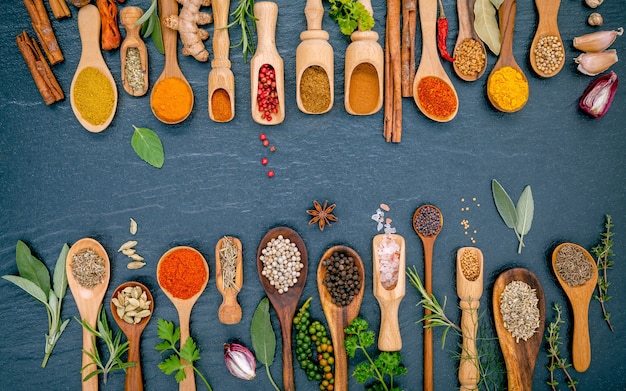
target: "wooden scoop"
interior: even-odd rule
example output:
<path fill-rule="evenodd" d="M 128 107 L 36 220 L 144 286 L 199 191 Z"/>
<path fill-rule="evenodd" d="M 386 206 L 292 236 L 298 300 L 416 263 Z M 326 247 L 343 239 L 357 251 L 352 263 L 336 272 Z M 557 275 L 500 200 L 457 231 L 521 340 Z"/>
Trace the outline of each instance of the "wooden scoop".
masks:
<path fill-rule="evenodd" d="M 148 56 L 147 49 L 140 35 L 141 27 L 134 24 L 143 14 L 141 8 L 134 6 L 129 6 L 121 9 L 120 14 L 120 21 L 127 33 L 126 37 L 122 43 L 120 52 L 122 83 L 124 88 L 127 93 L 133 96 L 143 96 L 147 92 L 149 84 L 148 77 Z M 129 48 L 134 48 L 138 50 L 143 72 L 143 88 L 139 89 L 133 89 L 126 78 L 126 72 L 127 52 Z"/>
<path fill-rule="evenodd" d="M 165 63 L 163 71 L 157 80 L 152 90 L 150 98 L 150 104 L 153 114 L 162 122 L 168 124 L 176 124 L 182 122 L 188 117 L 192 110 L 194 101 L 194 95 L 191 87 L 180 69 L 177 59 L 177 41 L 178 31 L 165 27 L 163 20 L 170 15 L 178 15 L 178 6 L 176 0 L 159 0 L 159 7 L 162 29 L 163 42 L 165 54 Z M 155 108 L 155 92 L 158 88 L 160 82 L 168 78 L 177 78 L 184 82 L 188 89 L 188 93 L 191 99 L 188 112 L 178 118 L 172 119 L 159 117 Z"/>
<path fill-rule="evenodd" d="M 110 264 L 108 256 L 105 250 L 100 243 L 93 239 L 89 238 L 83 238 L 76 242 L 70 249 L 67 255 L 66 261 L 66 265 L 68 285 L 71 291 L 80 314 L 80 318 L 95 329 L 98 317 L 100 307 L 109 284 L 110 274 Z M 104 260 L 104 266 L 106 270 L 103 282 L 91 288 L 83 287 L 74 277 L 71 266 L 74 255 L 87 249 L 90 249 Z M 84 352 L 92 352 L 97 348 L 94 344 L 93 336 L 88 330 L 83 327 L 82 363 L 81 368 L 84 368 L 84 375 L 90 373 L 96 369 L 93 360 Z M 83 391 L 97 391 L 99 386 L 98 376 L 94 376 L 86 381 L 81 382 Z M 90 6 L 85 6 L 81 10 L 85 8 Z"/>
<path fill-rule="evenodd" d="M 501 273 L 494 284 L 492 301 L 494 318 L 496 330 L 506 366 L 507 372 L 508 390 L 527 391 L 532 391 L 533 375 L 536 361 L 543 338 L 545 323 L 545 298 L 543 289 L 540 282 L 534 274 L 527 269 L 519 268 L 514 268 Z M 538 299 L 539 318 L 539 326 L 534 335 L 526 341 L 520 338 L 519 343 L 504 326 L 500 309 L 500 297 L 506 286 L 511 282 L 516 280 L 524 282 L 534 289 Z"/>
<path fill-rule="evenodd" d="M 283 60 L 277 51 L 275 39 L 275 33 L 278 14 L 278 7 L 276 3 L 267 1 L 254 3 L 254 15 L 257 19 L 256 23 L 258 40 L 256 51 L 250 62 L 251 78 L 251 111 L 253 120 L 258 123 L 264 125 L 275 125 L 283 122 L 285 116 L 284 81 L 284 69 Z M 259 83 L 259 72 L 261 67 L 266 64 L 271 65 L 275 72 L 276 90 L 278 101 L 278 112 L 271 114 L 271 120 L 269 121 L 263 118 L 257 103 L 257 94 Z"/>
<path fill-rule="evenodd" d="M 133 287 L 138 286 L 146 293 L 147 299 L 150 303 L 150 315 L 143 318 L 139 323 L 131 324 L 125 321 L 118 315 L 116 306 L 111 300 L 111 312 L 116 322 L 127 338 L 129 343 L 129 347 L 127 361 L 136 363 L 136 365 L 128 368 L 126 372 L 125 387 L 125 391 L 144 391 L 141 364 L 140 343 L 142 334 L 151 317 L 154 310 L 154 303 L 152 295 L 146 286 L 138 282 L 131 281 L 121 284 L 113 293 L 111 298 L 116 298 L 121 291 L 128 287 Z"/>
<path fill-rule="evenodd" d="M 218 291 L 223 295 L 223 301 L 218 310 L 218 317 L 220 321 L 225 324 L 236 324 L 242 319 L 242 310 L 237 300 L 237 296 L 242 286 L 243 282 L 242 244 L 238 238 L 228 237 L 237 248 L 237 255 L 235 279 L 234 284 L 239 288 L 224 287 L 224 279 L 222 275 L 222 265 L 220 251 L 227 238 L 222 238 L 217 242 L 215 251 L 216 263 L 216 284 Z"/>
<path fill-rule="evenodd" d="M 377 300 L 380 307 L 381 315 L 381 322 L 378 341 L 378 349 L 382 351 L 399 351 L 402 347 L 402 343 L 398 318 L 398 312 L 401 300 L 405 295 L 405 272 L 406 266 L 405 241 L 402 236 L 395 234 L 389 234 L 400 248 L 398 268 L 398 277 L 397 284 L 392 289 L 387 289 L 382 285 L 380 275 L 380 258 L 377 250 L 386 234 L 378 234 L 373 239 L 373 293 Z"/>
<path fill-rule="evenodd" d="M 280 323 L 282 337 L 283 385 L 284 391 L 295 391 L 292 345 L 292 328 L 293 318 L 307 278 L 308 260 L 307 249 L 302 239 L 297 232 L 287 227 L 276 227 L 267 232 L 265 236 L 260 241 L 257 253 L 257 268 L 260 281 L 276 313 Z M 263 263 L 260 258 L 262 251 L 270 240 L 280 235 L 295 243 L 301 254 L 301 261 L 304 266 L 300 271 L 300 275 L 296 284 L 285 293 L 279 294 L 276 288 L 270 284 L 268 279 L 262 275 Z M 255 3 L 256 7 L 259 3 Z"/>
<path fill-rule="evenodd" d="M 213 121 L 220 122 L 227 122 L 233 120 L 235 113 L 235 90 L 234 75 L 231 69 L 231 63 L 229 59 L 230 41 L 227 25 L 230 0 L 215 0 L 212 4 L 214 19 L 213 47 L 214 55 L 214 59 L 211 63 L 212 68 L 208 77 L 208 108 L 209 116 Z M 227 107 L 220 107 L 220 112 L 216 112 L 217 107 L 214 107 L 214 99 L 225 101 L 227 96 L 230 112 Z M 226 102 L 220 102 L 224 106 Z"/>
<path fill-rule="evenodd" d="M 380 110 L 383 103 L 384 58 L 385 58 L 383 50 L 378 41 L 378 33 L 372 30 L 365 31 L 361 31 L 359 26 L 359 30 L 353 32 L 351 36 L 351 41 L 346 50 L 345 61 L 344 103 L 347 113 L 354 115 L 370 115 Z M 377 77 L 378 85 L 377 93 L 373 93 L 366 89 L 363 94 L 358 95 L 351 91 L 351 84 L 357 81 L 352 78 L 358 73 L 363 73 L 363 69 L 373 68 Z M 370 12 L 373 16 L 373 10 L 370 0 L 357 0 Z"/>
<path fill-rule="evenodd" d="M 597 283 L 598 275 L 597 266 L 593 258 L 586 249 L 576 244 L 570 243 L 563 243 L 556 247 L 552 254 L 552 266 L 558 281 L 565 292 L 571 304 L 573 313 L 572 360 L 574 368 L 579 372 L 583 372 L 587 370 L 591 361 L 591 351 L 588 320 L 588 307 Z M 583 284 L 575 287 L 570 286 L 561 277 L 556 268 L 556 264 L 558 253 L 565 246 L 572 246 L 580 250 L 592 266 L 592 275 L 590 279 Z"/>
<path fill-rule="evenodd" d="M 482 53 L 485 57 L 485 61 L 481 70 L 476 75 L 467 75 L 461 72 L 456 61 L 453 62 L 453 69 L 459 78 L 465 81 L 472 82 L 483 76 L 486 69 L 487 61 L 486 50 L 484 44 L 476 32 L 473 26 L 474 18 L 474 5 L 476 0 L 457 0 L 457 8 L 459 24 L 459 30 L 454 50 L 454 56 L 457 57 L 457 50 L 463 41 L 467 39 L 472 39 L 479 43 L 481 47 Z"/>
<path fill-rule="evenodd" d="M 483 255 L 480 249 L 473 247 L 462 247 L 457 252 L 456 268 L 457 282 L 457 294 L 460 300 L 459 306 L 462 310 L 461 327 L 463 336 L 461 356 L 458 375 L 461 391 L 465 391 L 476 390 L 480 376 L 478 357 L 476 347 L 476 338 L 478 326 L 478 311 L 483 290 Z M 464 259 L 465 253 L 472 259 L 468 261 L 477 260 L 478 275 L 469 274 L 470 270 L 464 271 L 470 265 L 464 265 Z"/>
<path fill-rule="evenodd" d="M 517 70 L 523 78 L 526 83 L 528 83 L 525 75 L 522 70 L 516 62 L 513 53 L 513 38 L 516 9 L 516 0 L 505 0 L 501 5 L 498 11 L 502 45 L 498 59 L 491 72 L 488 79 L 488 86 L 494 74 L 499 70 L 505 67 L 511 67 Z M 525 102 L 520 107 L 513 110 L 509 110 L 501 107 L 495 100 L 491 94 L 488 87 L 487 91 L 489 100 L 495 108 L 503 112 L 514 112 L 519 110 L 527 103 Z"/>
<path fill-rule="evenodd" d="M 348 391 L 348 360 L 344 344 L 344 329 L 358 316 L 362 302 L 365 283 L 365 275 L 363 263 L 358 253 L 350 247 L 339 245 L 329 248 L 323 255 L 317 268 L 317 282 L 320 299 L 325 316 L 328 323 L 333 344 L 335 364 L 334 386 L 335 391 Z M 326 276 L 327 269 L 322 263 L 330 258 L 336 252 L 343 253 L 353 258 L 361 279 L 361 286 L 359 292 L 347 306 L 339 306 L 333 303 L 331 296 L 323 281 Z"/>
<path fill-rule="evenodd" d="M 157 266 L 157 279 L 161 288 L 165 294 L 173 304 L 177 310 L 179 316 L 180 330 L 180 341 L 186 341 L 190 335 L 190 330 L 189 325 L 191 312 L 194 305 L 204 290 L 209 278 L 209 267 L 201 253 L 191 247 L 179 246 L 169 250 L 161 257 Z M 180 249 L 188 249 L 197 252 L 203 260 L 206 272 L 206 278 L 201 288 L 196 294 L 187 299 L 181 299 L 174 296 L 162 286 L 160 277 L 161 267 L 161 261 L 167 257 L 171 253 Z M 185 379 L 179 382 L 179 391 L 196 391 L 195 377 L 194 370 L 190 367 L 185 367 Z"/>
<path fill-rule="evenodd" d="M 72 109 L 78 121 L 86 130 L 96 133 L 101 132 L 107 128 L 111 122 L 115 114 L 118 98 L 116 85 L 112 75 L 103 58 L 100 47 L 100 36 L 101 20 L 99 12 L 96 6 L 89 4 L 79 9 L 78 15 L 78 25 L 82 46 L 82 50 L 80 59 L 70 87 L 70 100 Z M 75 84 L 79 74 L 86 68 L 95 68 L 105 75 L 109 81 L 113 90 L 114 97 L 113 108 L 109 116 L 102 124 L 94 125 L 82 117 L 76 105 L 75 96 Z"/>
<path fill-rule="evenodd" d="M 419 14 L 422 33 L 422 54 L 414 80 L 413 89 L 413 96 L 417 106 L 424 115 L 432 120 L 439 122 L 447 122 L 453 119 L 456 115 L 458 111 L 458 96 L 451 81 L 445 71 L 441 63 L 437 49 L 437 35 L 436 31 L 437 13 L 437 0 L 419 0 Z M 449 116 L 444 118 L 432 115 L 427 108 L 422 104 L 418 94 L 418 87 L 420 83 L 425 77 L 436 77 L 447 83 L 453 93 L 456 104 L 456 108 Z"/>
<path fill-rule="evenodd" d="M 561 0 L 553 0 L 549 1 L 535 0 L 535 2 L 539 16 L 539 21 L 536 33 L 530 47 L 530 63 L 535 73 L 540 76 L 547 78 L 556 75 L 562 69 L 565 62 L 564 55 L 563 57 L 557 69 L 552 72 L 548 73 L 539 69 L 536 59 L 535 52 L 539 42 L 540 38 L 547 36 L 553 36 L 558 37 L 558 39 L 561 44 L 561 49 L 564 54 L 563 43 L 559 31 L 557 19 Z"/>
<path fill-rule="evenodd" d="M 326 31 L 321 29 L 323 16 L 325 12 L 321 0 L 307 0 L 305 10 L 308 30 L 302 32 L 300 35 L 301 42 L 296 49 L 296 101 L 298 106 L 301 111 L 307 114 L 321 114 L 327 112 L 332 108 L 334 101 L 334 76 L 333 47 L 328 43 L 329 35 Z M 311 112 L 304 107 L 301 94 L 301 81 L 304 71 L 311 66 L 318 66 L 322 68 L 328 77 L 330 101 L 327 108 L 321 111 L 315 112 Z"/>

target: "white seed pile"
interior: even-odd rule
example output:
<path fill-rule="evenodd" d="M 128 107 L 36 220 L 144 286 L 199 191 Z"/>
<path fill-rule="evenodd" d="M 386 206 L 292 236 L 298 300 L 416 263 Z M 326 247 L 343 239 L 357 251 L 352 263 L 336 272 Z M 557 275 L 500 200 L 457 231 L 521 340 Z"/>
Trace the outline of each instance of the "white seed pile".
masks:
<path fill-rule="evenodd" d="M 276 238 L 271 239 L 263 250 L 260 259 L 263 263 L 262 275 L 266 277 L 272 286 L 276 288 L 279 294 L 287 293 L 288 289 L 296 284 L 300 275 L 300 271 L 304 266 L 301 260 L 301 254 L 296 245 L 287 238 L 280 235 Z"/>
<path fill-rule="evenodd" d="M 500 309 L 504 326 L 519 343 L 520 338 L 526 341 L 534 335 L 540 323 L 538 304 L 538 298 L 535 290 L 523 281 L 512 281 L 507 284 L 500 297 Z"/>
<path fill-rule="evenodd" d="M 112 298 L 112 301 L 116 307 L 117 315 L 127 323 L 132 324 L 136 324 L 151 314 L 150 308 L 151 302 L 147 299 L 147 294 L 140 286 L 136 285 L 137 286 L 129 286 L 120 291 L 116 297 Z"/>

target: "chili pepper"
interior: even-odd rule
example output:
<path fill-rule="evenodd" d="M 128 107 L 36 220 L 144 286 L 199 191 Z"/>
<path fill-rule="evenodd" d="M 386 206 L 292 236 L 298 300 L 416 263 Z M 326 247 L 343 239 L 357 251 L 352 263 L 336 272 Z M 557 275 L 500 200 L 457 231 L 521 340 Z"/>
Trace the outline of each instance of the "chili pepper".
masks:
<path fill-rule="evenodd" d="M 101 38 L 102 50 L 112 50 L 118 48 L 121 42 L 121 37 L 118 25 L 118 12 L 116 4 L 113 0 L 97 0 L 96 2 L 101 18 L 102 29 Z"/>
<path fill-rule="evenodd" d="M 448 21 L 445 15 L 443 7 L 441 0 L 439 0 L 440 15 L 437 21 L 437 45 L 440 53 L 443 58 L 451 62 L 454 62 L 454 58 L 451 57 L 447 50 L 447 45 L 448 25 Z"/>

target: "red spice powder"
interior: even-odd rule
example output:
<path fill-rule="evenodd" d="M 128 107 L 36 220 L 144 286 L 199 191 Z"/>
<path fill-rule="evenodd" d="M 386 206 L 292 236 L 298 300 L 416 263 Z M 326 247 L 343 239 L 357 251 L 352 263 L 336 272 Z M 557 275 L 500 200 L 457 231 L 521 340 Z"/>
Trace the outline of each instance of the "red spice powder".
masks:
<path fill-rule="evenodd" d="M 423 110 L 435 118 L 446 119 L 455 112 L 458 103 L 454 93 L 449 84 L 437 77 L 432 76 L 428 76 L 421 79 L 417 87 L 418 99 Z"/>
<path fill-rule="evenodd" d="M 161 286 L 175 297 L 181 299 L 187 299 L 193 296 L 201 290 L 207 278 L 207 273 L 204 260 L 198 252 L 192 249 L 186 248 L 182 248 L 172 252 L 162 259 L 158 268 L 158 276 Z"/>

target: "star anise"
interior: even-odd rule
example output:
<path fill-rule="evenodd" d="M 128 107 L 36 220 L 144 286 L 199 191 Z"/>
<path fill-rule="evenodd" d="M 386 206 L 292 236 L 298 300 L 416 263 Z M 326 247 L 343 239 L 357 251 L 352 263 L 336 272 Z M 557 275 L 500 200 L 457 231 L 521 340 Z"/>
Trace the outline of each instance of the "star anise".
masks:
<path fill-rule="evenodd" d="M 333 211 L 337 204 L 328 205 L 328 200 L 325 200 L 323 206 L 318 202 L 314 199 L 313 204 L 315 209 L 305 211 L 310 215 L 313 216 L 309 222 L 309 226 L 310 225 L 317 223 L 319 224 L 319 228 L 322 232 L 326 225 L 331 225 L 330 221 L 337 222 L 338 218 L 332 214 Z"/>

